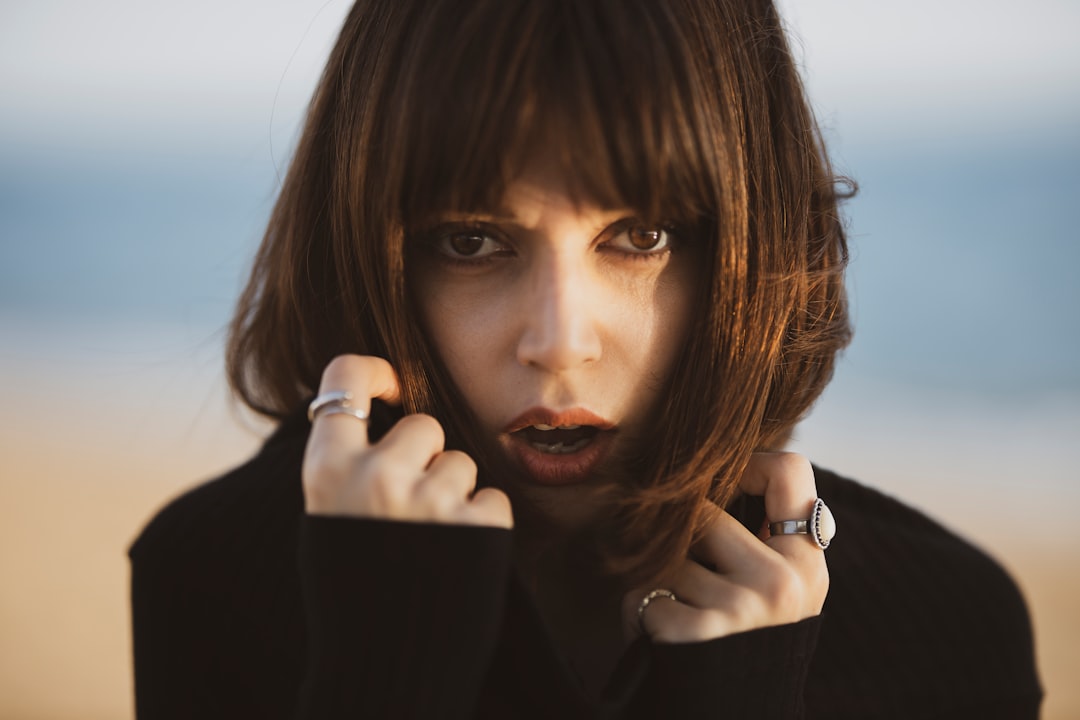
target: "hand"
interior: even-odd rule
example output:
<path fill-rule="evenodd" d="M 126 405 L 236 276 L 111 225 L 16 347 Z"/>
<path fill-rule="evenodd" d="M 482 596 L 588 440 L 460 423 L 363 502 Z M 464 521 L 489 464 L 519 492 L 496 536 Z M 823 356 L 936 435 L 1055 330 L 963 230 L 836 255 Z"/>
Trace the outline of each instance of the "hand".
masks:
<path fill-rule="evenodd" d="M 418 413 L 401 418 L 374 446 L 369 441 L 366 423 L 346 414 L 329 414 L 316 417 L 305 451 L 302 473 L 306 509 L 309 514 L 364 517 L 408 521 L 511 528 L 513 523 L 509 500 L 502 491 L 488 487 L 475 492 L 477 467 L 472 459 L 462 451 L 444 451 L 445 435 L 437 419 Z M 380 358 L 344 354 L 333 359 L 323 373 L 319 393 L 343 390 L 353 393 L 352 406 L 369 413 L 371 399 L 377 398 L 397 405 L 401 390 L 391 364 Z"/>
<path fill-rule="evenodd" d="M 700 642 L 754 629 L 796 622 L 820 614 L 830 584 L 823 551 L 806 535 L 769 536 L 766 528 L 758 538 L 728 513 L 723 511 L 692 550 L 692 555 L 672 575 L 666 586 L 678 600 L 661 597 L 650 602 L 641 623 L 653 641 L 664 643 Z M 817 496 L 812 467 L 806 459 L 793 453 L 755 453 L 740 482 L 740 489 L 749 494 L 764 496 L 766 517 L 771 521 L 807 518 Z M 636 610 L 648 589 L 628 593 L 623 609 L 627 627 L 633 633 L 641 632 Z"/>

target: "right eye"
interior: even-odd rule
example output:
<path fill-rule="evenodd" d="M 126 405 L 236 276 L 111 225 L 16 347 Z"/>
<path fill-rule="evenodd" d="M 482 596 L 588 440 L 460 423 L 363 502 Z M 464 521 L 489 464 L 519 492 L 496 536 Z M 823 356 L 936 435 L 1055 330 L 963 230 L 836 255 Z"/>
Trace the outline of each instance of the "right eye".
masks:
<path fill-rule="evenodd" d="M 478 228 L 451 228 L 434 233 L 433 244 L 434 248 L 449 259 L 459 261 L 482 261 L 497 255 L 507 254 L 512 251 L 507 244 L 493 236 L 491 232 Z"/>

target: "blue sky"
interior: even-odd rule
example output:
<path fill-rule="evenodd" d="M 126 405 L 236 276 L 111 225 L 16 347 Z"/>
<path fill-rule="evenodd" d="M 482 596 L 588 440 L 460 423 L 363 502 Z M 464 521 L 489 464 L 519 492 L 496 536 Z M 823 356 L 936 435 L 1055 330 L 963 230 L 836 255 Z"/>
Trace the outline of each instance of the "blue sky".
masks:
<path fill-rule="evenodd" d="M 0 11 L 0 85 L 5 129 L 31 135 L 60 127 L 75 133 L 75 139 L 170 129 L 195 141 L 247 131 L 253 124 L 265 126 L 269 109 L 281 113 L 280 123 L 288 129 L 305 101 L 349 2 L 338 0 L 260 2 L 245 0 L 150 3 L 133 0 L 103 0 L 92 3 L 58 0 L 8 0 Z M 1080 26 L 1080 4 L 1066 0 L 1036 0 L 1025 3 L 997 0 L 913 0 L 885 3 L 832 0 L 783 0 L 781 6 L 795 32 L 814 98 L 827 118 L 836 117 L 848 136 L 889 132 L 969 130 L 975 121 L 988 130 L 1031 129 L 1076 118 L 1080 107 L 1080 44 L 1074 41 Z M 79 114 L 79 128 L 68 124 L 73 113 Z"/>
<path fill-rule="evenodd" d="M 798 55 L 838 168 L 859 180 L 862 193 L 849 207 L 854 262 L 850 279 L 859 332 L 846 371 L 940 385 L 972 383 L 979 388 L 1080 386 L 1072 358 L 1080 352 L 1080 284 L 1073 278 L 1080 256 L 1071 207 L 1080 190 L 1074 169 L 1080 162 L 1080 3 L 1062 0 L 1017 2 L 952 0 L 875 3 L 834 0 L 783 0 Z M 0 29 L 0 310 L 12 315 L 94 316 L 222 326 L 266 217 L 304 107 L 349 3 L 342 0 L 258 2 L 251 0 L 186 2 L 22 0 L 3 4 Z"/>

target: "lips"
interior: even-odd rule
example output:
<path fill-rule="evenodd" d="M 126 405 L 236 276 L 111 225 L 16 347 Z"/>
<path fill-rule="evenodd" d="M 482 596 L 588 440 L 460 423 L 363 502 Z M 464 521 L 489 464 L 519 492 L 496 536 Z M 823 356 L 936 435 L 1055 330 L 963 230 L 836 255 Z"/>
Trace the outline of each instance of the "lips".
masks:
<path fill-rule="evenodd" d="M 532 408 L 511 421 L 504 429 L 503 442 L 510 454 L 519 462 L 527 478 L 540 485 L 558 486 L 584 483 L 609 453 L 616 429 L 613 423 L 587 410 L 579 408 L 557 411 L 544 408 Z"/>

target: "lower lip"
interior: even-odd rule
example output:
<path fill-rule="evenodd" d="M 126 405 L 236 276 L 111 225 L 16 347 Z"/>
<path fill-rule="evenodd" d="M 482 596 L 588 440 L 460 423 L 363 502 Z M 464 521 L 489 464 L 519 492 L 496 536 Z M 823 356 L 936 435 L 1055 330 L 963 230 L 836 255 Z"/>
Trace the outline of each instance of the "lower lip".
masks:
<path fill-rule="evenodd" d="M 614 436 L 613 431 L 601 431 L 584 447 L 576 452 L 567 454 L 553 454 L 540 451 L 523 438 L 511 435 L 506 439 L 509 449 L 523 467 L 528 478 L 536 484 L 547 486 L 565 486 L 585 483 L 597 467 L 609 453 Z"/>

